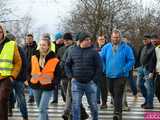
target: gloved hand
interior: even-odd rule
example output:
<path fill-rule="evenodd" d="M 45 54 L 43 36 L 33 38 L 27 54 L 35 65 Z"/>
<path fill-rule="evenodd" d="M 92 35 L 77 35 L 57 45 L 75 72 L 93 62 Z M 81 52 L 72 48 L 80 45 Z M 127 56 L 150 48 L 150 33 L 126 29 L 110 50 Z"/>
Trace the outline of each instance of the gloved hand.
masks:
<path fill-rule="evenodd" d="M 149 73 L 148 77 L 150 80 L 153 79 L 153 73 Z"/>

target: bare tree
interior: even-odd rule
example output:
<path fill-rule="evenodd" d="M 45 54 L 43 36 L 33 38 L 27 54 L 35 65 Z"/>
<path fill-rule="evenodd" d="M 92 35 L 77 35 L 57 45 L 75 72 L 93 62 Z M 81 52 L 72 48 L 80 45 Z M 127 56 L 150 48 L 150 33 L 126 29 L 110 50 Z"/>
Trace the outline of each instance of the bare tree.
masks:
<path fill-rule="evenodd" d="M 24 41 L 24 39 L 27 33 L 28 34 L 30 32 L 32 25 L 31 27 L 32 23 L 32 19 L 27 13 L 26 15 L 18 20 L 14 21 L 9 21 L 6 23 L 7 27 L 7 30 L 16 36 L 17 42 L 18 44 L 22 44 Z"/>
<path fill-rule="evenodd" d="M 66 18 L 63 20 L 64 26 L 64 30 L 67 31 L 69 30 L 73 32 L 85 31 L 91 33 L 91 34 L 95 40 L 96 35 L 100 33 L 102 33 L 107 34 L 110 38 L 111 31 L 115 28 L 119 28 L 122 32 L 122 33 L 127 31 L 131 33 L 131 39 L 137 48 L 143 43 L 139 40 L 142 39 L 145 32 L 149 32 L 150 33 L 155 32 L 159 32 L 160 34 L 160 9 L 157 9 L 157 6 L 160 5 L 159 0 L 153 0 L 157 2 L 156 6 L 150 6 L 150 8 L 148 8 L 144 7 L 143 2 L 139 3 L 135 1 L 129 0 L 80 0 L 76 8 L 76 9 L 73 10 L 71 14 L 71 18 L 67 19 Z"/>
<path fill-rule="evenodd" d="M 71 14 L 72 16 L 65 25 L 67 31 L 69 29 L 76 32 L 79 31 L 85 31 L 91 33 L 93 36 L 94 39 L 98 33 L 105 33 L 109 35 L 114 28 L 122 28 L 126 22 L 126 21 L 128 17 L 129 19 L 132 8 L 134 8 L 134 4 L 132 4 L 131 0 L 80 0 L 79 4 L 77 5 L 77 9 L 74 10 Z"/>
<path fill-rule="evenodd" d="M 145 8 L 143 5 L 143 3 L 135 5 L 138 7 L 134 10 L 136 11 L 130 16 L 132 16 L 130 20 L 127 22 L 125 31 L 132 31 L 130 32 L 134 33 L 132 39 L 134 39 L 133 42 L 138 49 L 141 44 L 142 44 L 141 39 L 143 39 L 143 37 L 144 33 L 148 33 L 152 34 L 153 32 L 156 33 L 159 31 L 160 31 L 160 20 L 159 22 L 160 18 L 160 10 L 158 9 L 154 9 L 157 8 L 153 6 L 149 8 Z"/>
<path fill-rule="evenodd" d="M 8 7 L 8 0 L 0 0 L 0 21 L 3 22 L 5 21 L 6 16 L 10 14 L 11 10 L 12 9 Z"/>

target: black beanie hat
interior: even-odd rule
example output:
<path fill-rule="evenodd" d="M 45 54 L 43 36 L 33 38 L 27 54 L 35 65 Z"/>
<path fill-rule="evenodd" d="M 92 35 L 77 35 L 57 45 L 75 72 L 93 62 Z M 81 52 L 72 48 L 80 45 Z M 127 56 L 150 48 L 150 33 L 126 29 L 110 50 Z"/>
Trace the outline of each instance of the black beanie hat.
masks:
<path fill-rule="evenodd" d="M 154 39 L 158 39 L 159 38 L 157 34 L 153 33 L 152 32 L 151 38 Z"/>
<path fill-rule="evenodd" d="M 146 39 L 150 39 L 151 37 L 152 36 L 148 33 L 145 33 L 143 38 Z"/>
<path fill-rule="evenodd" d="M 63 38 L 65 40 L 73 40 L 73 37 L 71 33 L 64 33 Z"/>
<path fill-rule="evenodd" d="M 80 32 L 78 36 L 80 42 L 81 41 L 82 41 L 89 37 L 90 37 L 90 35 L 84 32 Z"/>

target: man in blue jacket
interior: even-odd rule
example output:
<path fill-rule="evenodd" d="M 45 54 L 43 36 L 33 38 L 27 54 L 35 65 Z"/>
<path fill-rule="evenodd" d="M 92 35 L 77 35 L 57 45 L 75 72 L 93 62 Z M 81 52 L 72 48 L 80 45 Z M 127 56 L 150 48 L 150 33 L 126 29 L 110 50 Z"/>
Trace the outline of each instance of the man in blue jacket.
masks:
<path fill-rule="evenodd" d="M 108 79 L 109 85 L 109 89 L 111 94 L 113 98 L 114 108 L 114 113 L 113 120 L 122 120 L 122 101 L 123 95 L 126 79 L 129 75 L 129 72 L 132 68 L 135 62 L 134 57 L 132 50 L 126 43 L 121 40 L 121 34 L 119 30 L 113 30 L 112 34 L 111 35 L 111 43 L 106 44 L 102 49 L 101 53 L 100 54 L 103 61 L 103 63 L 105 70 L 106 75 Z"/>

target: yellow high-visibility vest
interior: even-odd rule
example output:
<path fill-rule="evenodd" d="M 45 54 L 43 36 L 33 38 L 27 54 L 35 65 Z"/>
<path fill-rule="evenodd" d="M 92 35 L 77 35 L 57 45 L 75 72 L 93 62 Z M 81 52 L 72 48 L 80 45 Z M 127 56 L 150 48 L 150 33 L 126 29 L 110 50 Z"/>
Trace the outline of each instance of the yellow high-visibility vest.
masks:
<path fill-rule="evenodd" d="M 5 43 L 2 50 L 0 54 L 0 75 L 4 77 L 11 76 L 11 73 L 13 69 L 13 60 L 15 45 L 15 41 L 10 41 L 6 43 Z"/>
<path fill-rule="evenodd" d="M 55 53 L 56 52 L 56 48 L 55 43 L 51 42 L 51 50 Z"/>

